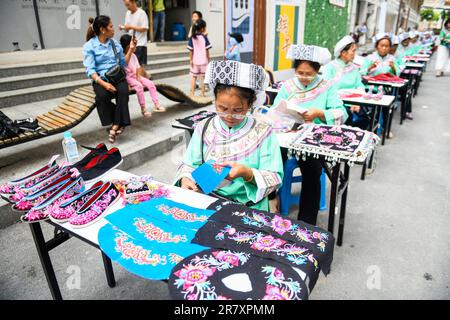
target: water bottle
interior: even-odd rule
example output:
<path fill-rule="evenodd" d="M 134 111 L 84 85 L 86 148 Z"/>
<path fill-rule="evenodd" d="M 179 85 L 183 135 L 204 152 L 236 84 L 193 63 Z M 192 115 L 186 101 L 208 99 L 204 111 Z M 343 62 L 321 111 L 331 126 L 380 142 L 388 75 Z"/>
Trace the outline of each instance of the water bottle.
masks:
<path fill-rule="evenodd" d="M 69 164 L 73 164 L 79 161 L 80 157 L 78 151 L 77 144 L 75 140 L 72 136 L 71 132 L 68 131 L 64 133 L 64 138 L 62 142 L 64 152 L 66 160 Z"/>

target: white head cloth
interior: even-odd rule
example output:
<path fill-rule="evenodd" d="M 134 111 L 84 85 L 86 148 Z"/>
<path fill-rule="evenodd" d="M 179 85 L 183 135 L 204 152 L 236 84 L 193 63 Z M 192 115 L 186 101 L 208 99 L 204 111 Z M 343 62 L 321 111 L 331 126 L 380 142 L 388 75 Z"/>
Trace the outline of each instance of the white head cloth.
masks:
<path fill-rule="evenodd" d="M 373 38 L 373 40 L 372 38 L 374 44 L 375 44 L 381 40 L 383 39 L 387 39 L 391 40 L 391 38 L 389 34 L 384 32 L 383 32 L 376 34 Z"/>
<path fill-rule="evenodd" d="M 338 58 L 341 54 L 344 48 L 350 44 L 355 43 L 355 41 L 352 37 L 347 35 L 339 41 L 336 45 L 334 49 L 334 54 L 335 58 Z"/>
<path fill-rule="evenodd" d="M 320 47 L 300 44 L 301 45 L 291 45 L 288 51 L 286 58 L 294 60 L 305 60 L 314 62 L 318 63 L 322 65 L 326 64 L 331 61 L 331 54 L 328 49 Z"/>
<path fill-rule="evenodd" d="M 231 86 L 235 86 L 254 90 L 257 96 L 257 101 L 253 104 L 256 106 L 260 106 L 264 104 L 266 97 L 265 91 L 269 86 L 269 77 L 263 67 L 253 64 L 248 64 L 230 60 L 224 61 L 217 61 L 213 60 L 208 64 L 205 75 L 205 84 L 206 82 L 213 91 L 217 84 L 221 84 Z"/>

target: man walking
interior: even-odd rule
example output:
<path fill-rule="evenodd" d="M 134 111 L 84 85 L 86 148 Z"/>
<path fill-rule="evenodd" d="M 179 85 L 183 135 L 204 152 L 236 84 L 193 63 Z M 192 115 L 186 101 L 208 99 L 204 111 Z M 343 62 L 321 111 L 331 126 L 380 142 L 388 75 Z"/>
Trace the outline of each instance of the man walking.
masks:
<path fill-rule="evenodd" d="M 135 34 L 137 44 L 135 53 L 141 66 L 147 64 L 147 42 L 148 40 L 147 35 L 149 24 L 148 17 L 144 10 L 138 7 L 136 0 L 124 0 L 124 4 L 128 10 L 126 14 L 125 20 L 125 24 L 120 26 L 120 30 L 125 30 L 131 35 Z"/>

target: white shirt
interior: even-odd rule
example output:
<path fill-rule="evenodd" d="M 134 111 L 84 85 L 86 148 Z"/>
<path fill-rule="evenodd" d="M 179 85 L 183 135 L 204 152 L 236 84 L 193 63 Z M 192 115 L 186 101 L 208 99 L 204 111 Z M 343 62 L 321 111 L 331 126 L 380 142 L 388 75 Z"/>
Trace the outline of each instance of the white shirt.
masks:
<path fill-rule="evenodd" d="M 145 27 L 148 31 L 149 25 L 148 18 L 146 13 L 145 12 L 145 11 L 140 8 L 138 8 L 136 12 L 134 14 L 130 11 L 128 10 L 126 14 L 125 20 L 125 24 L 126 24 L 139 27 Z M 143 32 L 140 32 L 136 31 L 137 46 L 147 46 L 147 31 Z M 131 35 L 133 35 L 133 30 L 130 29 L 128 32 Z"/>

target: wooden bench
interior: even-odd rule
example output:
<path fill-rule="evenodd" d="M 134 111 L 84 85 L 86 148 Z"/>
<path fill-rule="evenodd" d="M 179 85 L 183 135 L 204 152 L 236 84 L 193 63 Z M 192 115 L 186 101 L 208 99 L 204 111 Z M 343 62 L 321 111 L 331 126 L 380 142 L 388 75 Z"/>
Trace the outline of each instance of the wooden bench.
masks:
<path fill-rule="evenodd" d="M 74 127 L 86 118 L 95 108 L 95 95 L 92 86 L 88 86 L 78 88 L 67 95 L 64 101 L 54 109 L 42 115 L 36 117 L 39 125 L 42 129 L 36 132 L 29 132 L 21 133 L 14 137 L 4 139 L 0 139 L 0 149 L 6 148 L 66 131 Z M 176 102 L 190 105 L 196 107 L 203 107 L 212 103 L 212 98 L 206 97 L 198 97 L 192 98 L 177 88 L 166 84 L 155 84 L 158 92 L 168 99 Z M 131 95 L 136 93 L 130 90 Z"/>

